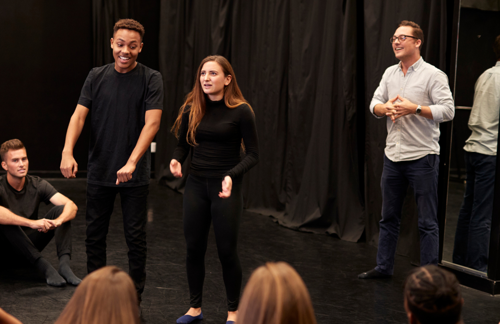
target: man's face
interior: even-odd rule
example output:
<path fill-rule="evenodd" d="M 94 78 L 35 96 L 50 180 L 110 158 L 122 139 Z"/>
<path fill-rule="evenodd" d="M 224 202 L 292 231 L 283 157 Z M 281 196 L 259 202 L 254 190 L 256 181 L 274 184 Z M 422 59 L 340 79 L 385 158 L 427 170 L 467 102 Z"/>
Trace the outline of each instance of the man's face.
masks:
<path fill-rule="evenodd" d="M 392 43 L 393 50 L 395 54 L 395 57 L 401 61 L 419 55 L 419 49 L 421 41 L 411 37 L 407 37 L 405 41 L 402 42 L 397 39 Z M 394 35 L 397 37 L 403 35 L 409 36 L 413 36 L 413 28 L 409 26 L 402 26 L 397 29 Z"/>
<path fill-rule="evenodd" d="M 25 177 L 28 171 L 29 163 L 26 152 L 25 148 L 15 150 L 10 150 L 5 154 L 4 161 L 2 161 L 2 165 L 3 169 L 7 171 L 7 173 L 11 176 L 15 178 L 21 178 Z"/>
<path fill-rule="evenodd" d="M 113 56 L 115 60 L 115 70 L 121 73 L 126 73 L 130 71 L 135 68 L 138 55 L 142 50 L 143 44 L 141 40 L 140 34 L 136 31 L 127 29 L 119 29 L 111 40 L 111 47 L 113 50 Z"/>

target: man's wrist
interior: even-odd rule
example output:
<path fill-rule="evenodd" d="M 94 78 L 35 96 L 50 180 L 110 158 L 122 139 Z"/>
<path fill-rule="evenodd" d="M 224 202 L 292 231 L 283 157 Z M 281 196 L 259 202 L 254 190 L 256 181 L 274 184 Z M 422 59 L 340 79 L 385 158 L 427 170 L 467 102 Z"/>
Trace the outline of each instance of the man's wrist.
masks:
<path fill-rule="evenodd" d="M 415 115 L 420 115 L 421 113 L 421 105 L 417 105 L 417 107 L 415 109 Z"/>

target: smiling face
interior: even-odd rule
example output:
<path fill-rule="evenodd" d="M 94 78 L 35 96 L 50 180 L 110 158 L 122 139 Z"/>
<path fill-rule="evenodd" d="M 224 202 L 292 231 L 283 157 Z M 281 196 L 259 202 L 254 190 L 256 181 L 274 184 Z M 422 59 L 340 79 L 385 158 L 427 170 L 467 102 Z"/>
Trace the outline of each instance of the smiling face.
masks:
<path fill-rule="evenodd" d="M 231 82 L 232 76 L 230 75 L 225 76 L 224 72 L 222 68 L 218 63 L 214 61 L 210 61 L 205 63 L 202 67 L 200 73 L 200 82 L 204 93 L 207 94 L 210 100 L 215 101 L 221 100 L 224 96 L 224 88 Z"/>
<path fill-rule="evenodd" d="M 4 157 L 4 161 L 2 161 L 2 166 L 4 170 L 8 172 L 8 176 L 19 179 L 25 177 L 28 171 L 29 163 L 27 156 L 26 149 L 22 148 L 17 150 L 10 150 L 6 153 Z"/>
<path fill-rule="evenodd" d="M 418 60 L 420 56 L 420 51 L 419 49 L 422 42 L 418 39 L 408 37 L 405 41 L 401 42 L 397 38 L 392 44 L 393 50 L 395 54 L 396 58 L 403 62 L 408 61 Z M 394 36 L 400 36 L 402 35 L 413 36 L 413 27 L 407 26 L 401 26 L 395 32 Z"/>
<path fill-rule="evenodd" d="M 113 56 L 115 60 L 115 70 L 120 73 L 126 73 L 134 69 L 137 64 L 136 60 L 139 54 L 142 50 L 143 44 L 139 32 L 133 30 L 125 29 L 118 29 L 114 35 L 114 38 L 111 38 L 111 47 L 113 50 Z"/>

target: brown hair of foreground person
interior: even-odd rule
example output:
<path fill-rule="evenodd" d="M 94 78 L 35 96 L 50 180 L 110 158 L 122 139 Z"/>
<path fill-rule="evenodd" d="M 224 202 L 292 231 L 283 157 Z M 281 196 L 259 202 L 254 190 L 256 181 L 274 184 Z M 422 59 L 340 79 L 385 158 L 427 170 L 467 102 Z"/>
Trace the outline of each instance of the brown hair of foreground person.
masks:
<path fill-rule="evenodd" d="M 316 324 L 316 320 L 309 293 L 303 281 L 297 272 L 288 264 L 284 262 L 279 262 L 275 263 L 268 263 L 256 269 L 251 276 L 246 286 L 240 303 L 237 324 Z"/>
<path fill-rule="evenodd" d="M 139 316 L 138 301 L 135 287 L 129 275 L 120 269 L 114 266 L 107 266 L 89 274 L 80 284 L 58 319 L 55 324 L 140 324 Z"/>
<path fill-rule="evenodd" d="M 0 307 L 0 324 L 22 324 L 21 322 L 11 315 L 7 313 L 2 309 Z"/>
<path fill-rule="evenodd" d="M 456 324 L 463 323 L 461 319 L 461 311 L 463 304 L 463 299 L 460 290 L 460 285 L 454 274 L 449 272 L 434 265 L 428 265 L 423 267 L 418 268 L 411 272 L 406 281 L 404 292 L 404 300 L 405 308 L 410 324 L 420 323 L 421 324 Z"/>

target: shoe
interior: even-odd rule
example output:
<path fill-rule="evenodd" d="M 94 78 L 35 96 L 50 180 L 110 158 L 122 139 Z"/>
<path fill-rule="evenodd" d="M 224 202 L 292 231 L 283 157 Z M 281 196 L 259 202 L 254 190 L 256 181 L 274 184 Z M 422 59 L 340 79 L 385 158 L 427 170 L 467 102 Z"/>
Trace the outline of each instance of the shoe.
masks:
<path fill-rule="evenodd" d="M 197 316 L 184 315 L 180 317 L 176 320 L 176 323 L 180 323 L 185 324 L 191 323 L 194 321 L 203 319 L 203 314 L 202 312 Z"/>
<path fill-rule="evenodd" d="M 390 278 L 393 276 L 391 275 L 385 274 L 378 271 L 374 269 L 371 270 L 358 275 L 358 279 L 377 279 Z"/>

